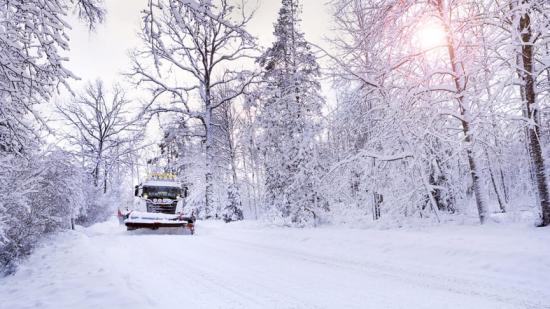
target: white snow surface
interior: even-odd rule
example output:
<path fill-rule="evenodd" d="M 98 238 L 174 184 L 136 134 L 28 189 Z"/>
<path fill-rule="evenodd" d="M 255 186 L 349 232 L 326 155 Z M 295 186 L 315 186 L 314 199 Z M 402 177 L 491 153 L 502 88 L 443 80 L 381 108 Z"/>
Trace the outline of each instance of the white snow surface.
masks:
<path fill-rule="evenodd" d="M 1 308 L 323 308 L 550 308 L 550 229 L 506 225 L 468 226 L 442 226 L 390 230 L 325 227 L 314 229 L 297 229 L 263 226 L 255 221 L 226 224 L 219 222 L 198 222 L 195 236 L 159 231 L 145 231 L 127 232 L 113 220 L 87 228 L 62 233 L 50 238 L 23 263 L 15 275 L 0 279 Z"/>
<path fill-rule="evenodd" d="M 166 221 L 173 222 L 173 219 L 177 218 L 180 216 L 177 214 L 153 213 L 137 211 L 132 211 L 129 216 L 129 218 L 125 221 L 134 222 L 149 222 L 153 221 L 155 222 Z"/>

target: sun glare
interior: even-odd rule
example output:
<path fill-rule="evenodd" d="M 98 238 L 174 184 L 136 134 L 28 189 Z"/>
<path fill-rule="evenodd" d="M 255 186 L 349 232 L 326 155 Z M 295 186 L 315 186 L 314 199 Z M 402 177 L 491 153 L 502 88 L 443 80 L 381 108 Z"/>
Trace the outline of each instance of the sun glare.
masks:
<path fill-rule="evenodd" d="M 420 26 L 416 34 L 416 40 L 422 50 L 427 50 L 435 48 L 442 46 L 445 46 L 446 42 L 446 34 L 444 30 L 440 25 L 433 23 L 429 23 Z"/>

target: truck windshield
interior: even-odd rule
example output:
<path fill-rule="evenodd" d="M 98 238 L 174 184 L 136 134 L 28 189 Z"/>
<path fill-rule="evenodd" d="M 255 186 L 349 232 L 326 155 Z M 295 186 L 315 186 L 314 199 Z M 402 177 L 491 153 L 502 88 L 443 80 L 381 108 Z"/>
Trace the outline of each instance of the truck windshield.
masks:
<path fill-rule="evenodd" d="M 175 199 L 179 196 L 181 195 L 181 189 L 176 187 L 165 187 L 157 186 L 153 187 L 149 186 L 144 186 L 143 189 L 143 197 L 147 196 L 147 198 L 166 198 Z"/>

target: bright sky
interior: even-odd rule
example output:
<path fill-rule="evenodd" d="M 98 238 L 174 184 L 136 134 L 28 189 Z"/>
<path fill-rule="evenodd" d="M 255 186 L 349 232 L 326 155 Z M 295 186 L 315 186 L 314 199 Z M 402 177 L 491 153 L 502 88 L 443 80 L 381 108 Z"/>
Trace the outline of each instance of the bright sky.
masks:
<path fill-rule="evenodd" d="M 128 51 L 139 44 L 137 33 L 140 27 L 141 17 L 141 11 L 146 4 L 146 0 L 104 0 L 108 11 L 106 22 L 98 27 L 96 32 L 89 33 L 86 27 L 80 24 L 75 25 L 71 34 L 71 50 L 69 54 L 70 61 L 68 67 L 84 81 L 93 80 L 100 77 L 107 83 L 124 80 L 118 73 L 127 71 L 129 66 Z M 302 0 L 303 10 L 302 21 L 302 28 L 307 40 L 313 43 L 323 45 L 323 37 L 329 28 L 330 18 L 325 0 Z M 257 36 L 262 46 L 270 46 L 273 39 L 273 24 L 276 20 L 281 0 L 259 0 L 259 7 L 253 20 L 250 24 L 249 31 Z M 80 86 L 83 82 L 73 83 L 75 89 Z M 257 0 L 248 0 L 252 3 Z"/>

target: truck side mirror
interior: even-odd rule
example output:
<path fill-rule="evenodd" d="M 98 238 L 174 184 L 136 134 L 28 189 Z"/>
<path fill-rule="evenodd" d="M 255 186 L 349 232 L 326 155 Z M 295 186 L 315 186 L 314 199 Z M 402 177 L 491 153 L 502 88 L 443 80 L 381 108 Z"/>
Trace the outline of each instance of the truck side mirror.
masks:
<path fill-rule="evenodd" d="M 137 184 L 135 187 L 134 196 L 138 197 L 137 196 L 139 195 L 139 187 Z"/>

